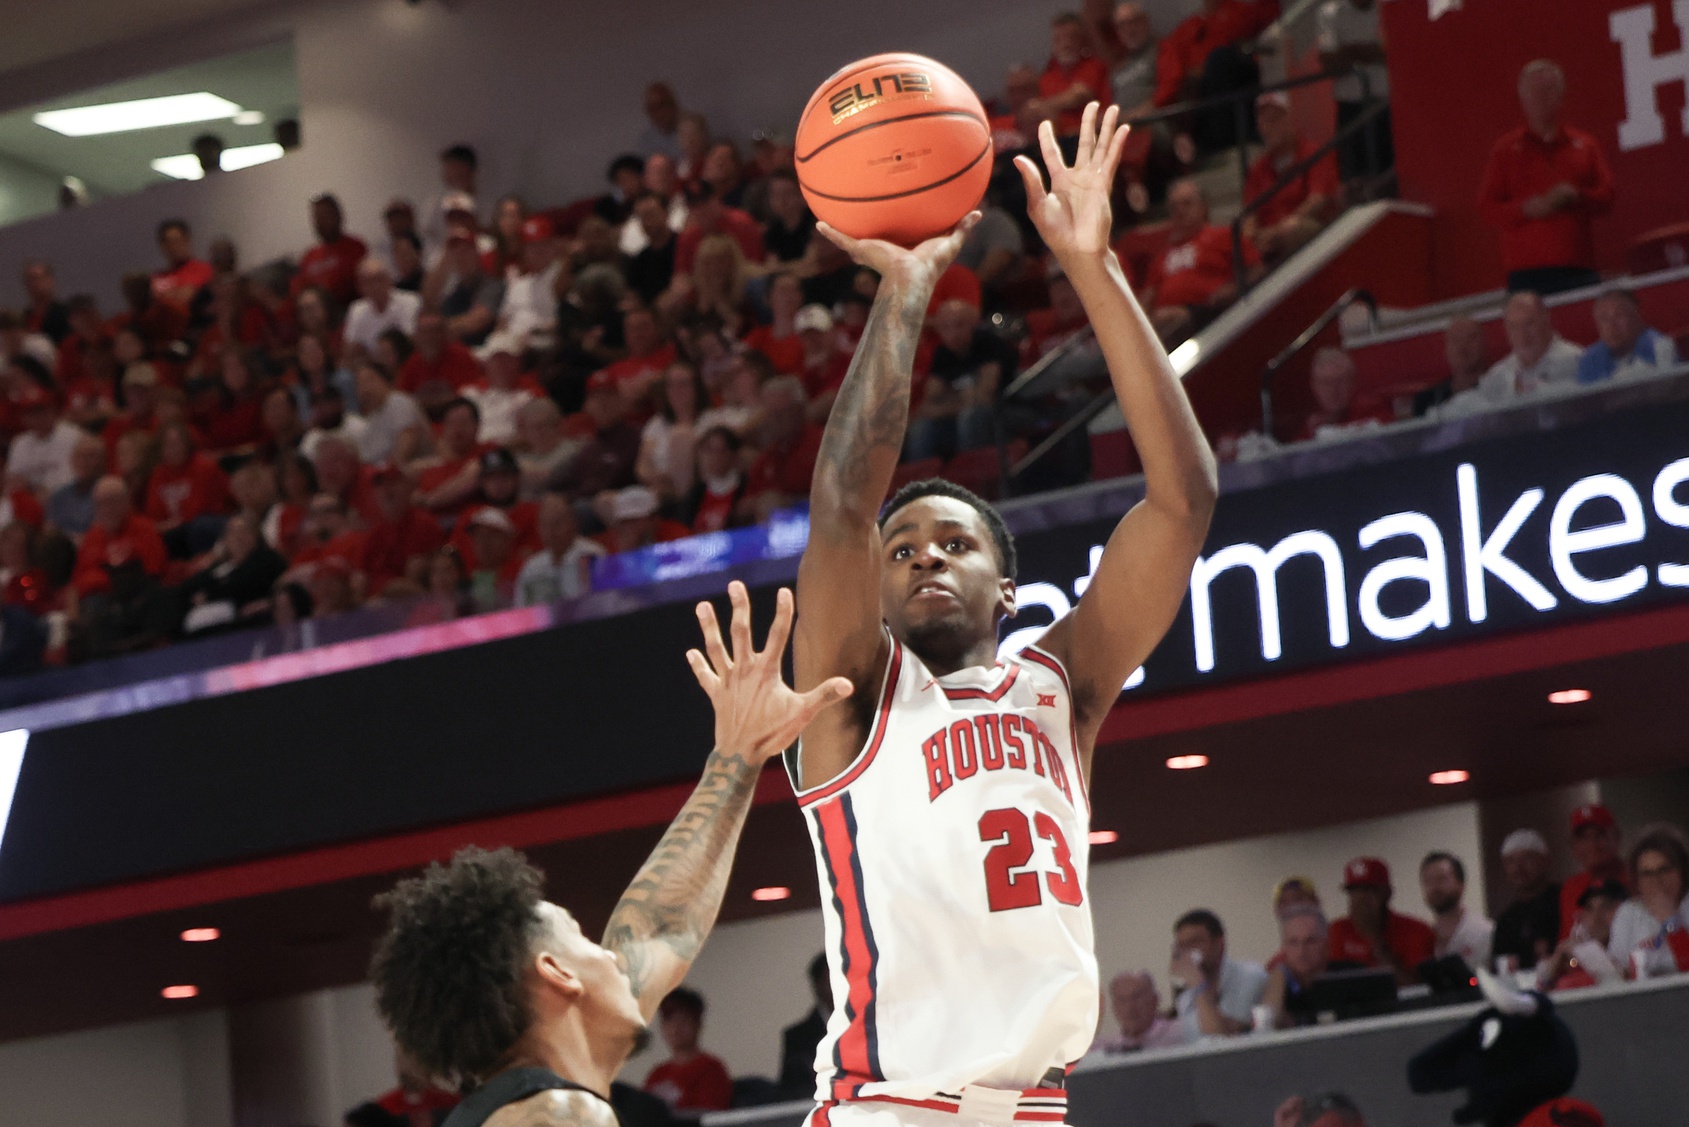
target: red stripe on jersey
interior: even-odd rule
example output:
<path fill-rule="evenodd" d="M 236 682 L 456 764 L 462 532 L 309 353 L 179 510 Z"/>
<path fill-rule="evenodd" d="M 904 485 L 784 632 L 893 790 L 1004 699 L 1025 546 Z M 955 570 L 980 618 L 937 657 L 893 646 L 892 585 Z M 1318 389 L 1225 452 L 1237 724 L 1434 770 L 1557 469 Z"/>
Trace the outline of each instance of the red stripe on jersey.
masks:
<path fill-rule="evenodd" d="M 873 732 L 863 752 L 845 773 L 817 790 L 797 797 L 799 807 L 807 807 L 831 797 L 846 787 L 864 772 L 877 755 L 887 729 L 891 707 L 900 675 L 902 662 L 902 645 L 894 642 Z"/>
<path fill-rule="evenodd" d="M 817 1105 L 808 1118 L 809 1127 L 831 1127 L 830 1112 L 835 1105 L 835 1101 L 827 1101 Z"/>
<path fill-rule="evenodd" d="M 991 702 L 997 702 L 1002 698 L 1017 679 L 1019 671 L 1018 665 L 1012 665 L 1002 681 L 996 689 L 992 690 L 973 688 L 949 689 L 941 684 L 939 686 L 949 700 L 982 699 Z"/>
<path fill-rule="evenodd" d="M 850 1022 L 835 1045 L 835 1059 L 841 1073 L 878 1080 L 877 1039 L 874 1026 L 875 964 L 877 953 L 866 916 L 865 904 L 860 883 L 860 864 L 855 851 L 854 829 L 845 797 L 818 807 L 815 813 L 833 892 L 834 906 L 840 917 L 843 961 L 847 980 L 845 1012 Z"/>
<path fill-rule="evenodd" d="M 1068 697 L 1071 747 L 1077 760 L 1072 766 L 1078 778 L 1079 788 L 1088 812 L 1090 807 L 1087 785 L 1082 763 L 1077 762 L 1081 754 L 1077 733 L 1077 724 L 1075 698 L 1066 670 L 1059 661 L 1044 651 L 1029 646 L 1021 651 L 1019 656 L 1036 663 L 1052 672 L 1059 678 Z"/>

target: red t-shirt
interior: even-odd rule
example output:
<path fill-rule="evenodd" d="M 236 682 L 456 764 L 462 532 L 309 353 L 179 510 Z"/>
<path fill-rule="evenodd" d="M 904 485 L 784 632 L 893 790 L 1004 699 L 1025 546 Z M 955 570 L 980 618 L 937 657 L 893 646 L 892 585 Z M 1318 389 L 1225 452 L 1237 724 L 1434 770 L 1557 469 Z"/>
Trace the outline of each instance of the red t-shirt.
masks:
<path fill-rule="evenodd" d="M 1186 81 L 1200 77 L 1208 56 L 1214 49 L 1256 36 L 1266 29 L 1279 15 L 1279 0 L 1224 0 L 1212 14 L 1196 13 L 1182 22 L 1162 41 L 1157 60 L 1157 86 L 1153 100 L 1159 108 L 1182 100 Z"/>
<path fill-rule="evenodd" d="M 290 293 L 295 297 L 308 286 L 320 286 L 335 298 L 343 308 L 357 297 L 356 268 L 368 252 L 366 245 L 357 238 L 344 234 L 332 243 L 319 243 L 311 248 L 302 256 L 298 270 L 291 284 Z"/>
<path fill-rule="evenodd" d="M 960 300 L 977 308 L 981 306 L 982 287 L 976 274 L 970 269 L 958 263 L 952 263 L 936 281 L 926 316 L 931 318 L 943 304 L 952 300 Z"/>
<path fill-rule="evenodd" d="M 523 501 L 502 509 L 516 529 L 511 556 L 519 564 L 527 556 L 540 549 L 541 545 L 537 526 L 538 502 Z M 463 560 L 468 571 L 475 571 L 478 565 L 471 534 L 473 516 L 482 509 L 494 507 L 480 502 L 465 508 L 455 523 L 450 542 Z"/>
<path fill-rule="evenodd" d="M 145 513 L 151 520 L 161 523 L 181 523 L 202 515 L 223 513 L 229 506 L 228 478 L 215 463 L 203 455 L 195 453 L 183 466 L 157 465 L 150 476 L 147 487 Z"/>
<path fill-rule="evenodd" d="M 1234 281 L 1231 232 L 1228 228 L 1212 225 L 1203 229 L 1188 241 L 1171 245 L 1151 263 L 1146 281 L 1146 289 L 1154 290 L 1154 306 L 1200 306 L 1209 304 L 1217 291 L 1223 286 Z M 1253 265 L 1260 260 L 1252 246 L 1245 241 L 1243 248 L 1246 265 Z"/>
<path fill-rule="evenodd" d="M 732 1104 L 732 1080 L 723 1062 L 714 1056 L 701 1053 L 684 1064 L 668 1061 L 656 1067 L 649 1075 L 644 1086 L 646 1091 L 660 1097 L 675 1111 L 727 1110 Z"/>
<path fill-rule="evenodd" d="M 413 506 L 399 522 L 381 521 L 370 530 L 364 545 L 359 566 L 370 578 L 371 594 L 379 593 L 386 583 L 404 574 L 411 559 L 434 552 L 445 543 L 445 535 L 437 521 L 425 510 Z"/>
<path fill-rule="evenodd" d="M 632 404 L 638 397 L 633 389 L 635 383 L 654 373 L 660 374 L 677 360 L 677 351 L 673 345 L 664 345 L 653 352 L 636 356 L 631 355 L 610 365 L 605 369 L 615 382 L 624 399 Z M 649 400 L 635 404 L 642 416 L 649 412 L 650 406 Z"/>
<path fill-rule="evenodd" d="M 835 349 L 819 363 L 813 366 L 806 364 L 801 373 L 809 397 L 814 398 L 839 389 L 847 375 L 853 354 Z"/>
<path fill-rule="evenodd" d="M 747 495 L 754 496 L 772 490 L 796 497 L 808 497 L 822 438 L 822 427 L 809 423 L 795 441 L 786 447 L 772 446 L 762 452 L 753 464 L 747 476 Z"/>
<path fill-rule="evenodd" d="M 1339 197 L 1339 179 L 1334 156 L 1328 154 L 1307 171 L 1289 183 L 1255 213 L 1256 222 L 1263 227 L 1273 226 L 1297 210 L 1312 196 L 1319 195 L 1331 203 Z M 1315 151 L 1316 146 L 1304 139 L 1298 138 L 1294 151 L 1285 158 L 1275 159 L 1271 153 L 1263 153 L 1250 167 L 1244 193 L 1246 201 L 1253 201 L 1267 192 L 1279 178 L 1281 170 L 1305 159 Z"/>
<path fill-rule="evenodd" d="M 1094 57 L 1083 57 L 1071 68 L 1062 67 L 1052 56 L 1039 80 L 1039 93 L 1041 98 L 1051 98 L 1065 93 L 1077 83 L 1085 87 L 1089 92 L 1091 99 L 1099 102 L 1102 109 L 1112 104 L 1112 89 L 1106 64 Z M 1061 135 L 1077 133 L 1082 120 L 1083 105 L 1077 109 L 1061 111 L 1055 123 L 1057 133 Z"/>
<path fill-rule="evenodd" d="M 366 530 L 352 529 L 324 542 L 312 539 L 304 542 L 291 557 L 290 564 L 297 565 L 312 563 L 330 557 L 339 558 L 355 568 L 363 558 L 363 553 L 369 534 Z"/>
<path fill-rule="evenodd" d="M 389 1114 L 403 1118 L 409 1118 L 420 1113 L 427 1123 L 434 1122 L 433 1111 L 451 1111 L 460 1101 L 460 1097 L 434 1087 L 421 1092 L 412 1092 L 399 1087 L 384 1094 L 374 1102 Z"/>
<path fill-rule="evenodd" d="M 100 431 L 100 436 L 107 446 L 108 461 L 111 465 L 116 466 L 116 453 L 118 442 L 123 436 L 131 431 L 137 431 L 150 435 L 156 431 L 158 423 L 155 417 L 138 418 L 128 414 L 120 414 L 110 419 Z"/>
<path fill-rule="evenodd" d="M 690 223 L 680 232 L 675 246 L 674 272 L 690 275 L 699 244 L 710 234 L 720 233 L 729 235 L 737 242 L 746 260 L 753 265 L 760 264 L 765 256 L 762 228 L 750 214 L 738 208 L 724 205 L 717 230 L 707 232 L 697 225 Z"/>
<path fill-rule="evenodd" d="M 255 348 L 265 344 L 270 332 L 270 320 L 263 308 L 256 303 L 248 303 L 237 315 L 235 325 L 235 342 L 248 348 Z M 209 372 L 215 372 L 219 354 L 225 344 L 229 343 L 221 325 L 214 321 L 203 330 L 195 350 L 195 361 Z"/>
<path fill-rule="evenodd" d="M 1492 151 L 1479 196 L 1480 208 L 1487 222 L 1501 229 L 1501 249 L 1504 268 L 1509 271 L 1552 266 L 1595 267 L 1595 258 L 1591 227 L 1592 217 L 1610 210 L 1615 196 L 1612 176 L 1595 136 L 1567 125 L 1553 141 L 1545 141 L 1522 125 L 1501 136 Z M 1579 200 L 1573 206 L 1542 218 L 1527 218 L 1522 211 L 1523 202 L 1564 181 L 1578 191 Z"/>
<path fill-rule="evenodd" d="M 1399 964 L 1411 970 L 1420 963 L 1435 957 L 1435 937 L 1432 928 L 1422 921 L 1390 911 L 1385 931 L 1385 942 Z M 1328 937 L 1328 957 L 1333 962 L 1348 962 L 1367 967 L 1382 967 L 1386 962 L 1374 949 L 1371 942 L 1360 935 L 1350 918 L 1344 917 L 1331 922 Z"/>
<path fill-rule="evenodd" d="M 783 374 L 801 374 L 804 367 L 804 351 L 802 339 L 795 333 L 783 338 L 775 338 L 773 326 L 759 325 L 751 330 L 744 338 L 744 346 L 763 352 L 772 363 L 776 372 Z"/>
<path fill-rule="evenodd" d="M 170 296 L 175 291 L 185 288 L 191 291 L 196 291 L 211 281 L 214 275 L 213 269 L 208 262 L 190 259 L 167 270 L 152 274 L 152 288 L 155 298 L 162 300 L 177 300 Z"/>
<path fill-rule="evenodd" d="M 459 342 L 447 341 L 438 359 L 428 360 L 419 352 L 413 353 L 400 368 L 396 380 L 398 389 L 414 395 L 424 385 L 437 382 L 444 383 L 456 392 L 482 379 L 482 371 L 473 354 Z"/>
<path fill-rule="evenodd" d="M 1073 322 L 1064 322 L 1051 307 L 1028 312 L 1025 317 L 1027 336 L 1023 346 L 1023 362 L 1029 363 L 1040 358 L 1086 326 L 1089 321 L 1082 315 Z"/>
<path fill-rule="evenodd" d="M 726 493 L 716 493 L 706 488 L 700 501 L 692 526 L 692 532 L 700 534 L 722 531 L 729 527 L 732 522 L 734 508 L 743 491 L 742 487 L 736 487 Z"/>
<path fill-rule="evenodd" d="M 144 516 L 132 514 L 122 529 L 113 534 L 97 521 L 89 527 L 78 553 L 73 585 L 84 596 L 110 590 L 109 568 L 122 566 L 137 559 L 147 575 L 157 576 L 162 573 L 167 559 L 166 549 L 152 521 Z"/>

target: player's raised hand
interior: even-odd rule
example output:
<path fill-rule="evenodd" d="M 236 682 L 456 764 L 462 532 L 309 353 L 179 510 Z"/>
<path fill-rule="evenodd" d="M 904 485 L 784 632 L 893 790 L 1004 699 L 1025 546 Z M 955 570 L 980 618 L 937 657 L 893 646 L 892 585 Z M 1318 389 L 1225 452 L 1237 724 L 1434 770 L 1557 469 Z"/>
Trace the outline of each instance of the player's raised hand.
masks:
<path fill-rule="evenodd" d="M 817 229 L 827 238 L 849 254 L 855 262 L 874 270 L 884 278 L 897 279 L 918 279 L 933 283 L 954 260 L 968 231 L 980 220 L 981 212 L 974 211 L 966 215 L 950 232 L 927 240 L 912 249 L 880 239 L 858 239 L 844 234 L 822 220 L 817 223 Z"/>
<path fill-rule="evenodd" d="M 1062 157 L 1051 122 L 1045 120 L 1039 128 L 1039 143 L 1051 181 L 1047 189 L 1037 165 L 1026 155 L 1014 158 L 1026 184 L 1028 212 L 1044 241 L 1056 256 L 1101 254 L 1108 247 L 1112 221 L 1110 195 L 1129 126 L 1118 125 L 1118 107 L 1111 106 L 1099 116 L 1097 102 L 1091 102 L 1083 112 L 1074 162 L 1070 167 Z"/>
<path fill-rule="evenodd" d="M 735 580 L 728 588 L 732 607 L 731 652 L 724 642 L 714 608 L 709 602 L 700 602 L 696 609 L 704 639 L 704 652 L 689 650 L 686 655 L 692 670 L 714 705 L 716 750 L 723 754 L 740 756 L 759 764 L 783 752 L 823 709 L 848 697 L 854 689 L 851 680 L 834 676 L 806 694 L 798 694 L 783 681 L 782 664 L 793 616 L 793 598 L 788 588 L 778 590 L 776 615 L 762 651 L 754 649 L 751 633 L 751 608 L 744 584 Z"/>

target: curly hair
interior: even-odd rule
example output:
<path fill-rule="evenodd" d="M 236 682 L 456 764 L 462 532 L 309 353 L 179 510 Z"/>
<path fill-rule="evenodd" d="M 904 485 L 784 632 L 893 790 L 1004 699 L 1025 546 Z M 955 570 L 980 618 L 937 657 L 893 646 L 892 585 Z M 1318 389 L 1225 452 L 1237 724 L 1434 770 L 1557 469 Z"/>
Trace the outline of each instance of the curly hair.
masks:
<path fill-rule="evenodd" d="M 960 501 L 978 511 L 986 525 L 996 549 L 1000 573 L 1003 577 L 1013 580 L 1017 578 L 1018 565 L 1017 554 L 1013 538 L 999 512 L 989 503 L 967 488 L 944 479 L 931 478 L 908 483 L 898 490 L 886 505 L 879 520 L 879 528 L 883 531 L 892 516 L 903 507 L 928 496 L 940 496 Z"/>
<path fill-rule="evenodd" d="M 371 969 L 378 1009 L 400 1047 L 432 1075 L 456 1082 L 480 1079 L 495 1070 L 533 1021 L 524 986 L 524 965 L 544 922 L 537 910 L 542 898 L 543 874 L 513 849 L 486 850 L 470 846 L 458 852 L 447 865 L 431 864 L 421 876 L 404 880 L 375 900 L 375 906 L 390 913 L 389 927 L 377 946 Z"/>

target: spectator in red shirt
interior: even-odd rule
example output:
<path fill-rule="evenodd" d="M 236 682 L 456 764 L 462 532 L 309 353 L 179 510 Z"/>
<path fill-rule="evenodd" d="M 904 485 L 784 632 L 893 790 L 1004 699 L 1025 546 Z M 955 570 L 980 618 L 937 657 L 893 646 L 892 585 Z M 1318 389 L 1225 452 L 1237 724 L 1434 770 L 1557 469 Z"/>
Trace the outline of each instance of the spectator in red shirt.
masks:
<path fill-rule="evenodd" d="M 110 592 L 117 586 L 129 586 L 140 576 L 155 580 L 163 572 L 167 559 L 165 546 L 151 520 L 133 512 L 128 487 L 121 477 L 109 476 L 96 483 L 93 496 L 95 516 L 78 552 L 73 584 L 79 595 L 84 597 Z"/>
<path fill-rule="evenodd" d="M 1495 143 L 1478 197 L 1485 220 L 1501 231 L 1501 251 L 1509 292 L 1533 291 L 1543 296 L 1598 283 L 1591 226 L 1593 217 L 1610 211 L 1614 198 L 1613 179 L 1596 137 L 1562 122 L 1566 78 L 1557 63 L 1541 58 L 1525 65 L 1517 88 L 1526 123 L 1506 133 Z"/>
<path fill-rule="evenodd" d="M 767 355 L 780 374 L 801 374 L 804 369 L 804 346 L 795 326 L 796 317 L 803 306 L 802 282 L 793 274 L 783 272 L 775 275 L 769 283 L 768 300 L 771 317 L 770 323 L 753 328 L 744 339 L 745 347 L 757 349 Z"/>
<path fill-rule="evenodd" d="M 313 494 L 318 491 L 331 495 L 350 511 L 356 513 L 366 521 L 373 521 L 380 516 L 373 488 L 373 469 L 360 463 L 355 446 L 346 438 L 336 435 L 325 435 L 317 442 L 310 461 L 316 481 Z"/>
<path fill-rule="evenodd" d="M 466 346 L 448 338 L 444 318 L 436 312 L 424 312 L 418 316 L 415 335 L 415 350 L 398 370 L 396 384 L 399 389 L 413 396 L 424 409 L 434 415 L 465 387 L 482 379 L 481 367 Z"/>
<path fill-rule="evenodd" d="M 1254 244 L 1266 264 L 1282 262 L 1321 231 L 1334 213 L 1340 190 L 1334 157 L 1328 154 L 1281 188 L 1244 220 L 1243 235 Z M 1300 136 L 1292 116 L 1290 98 L 1282 92 L 1262 94 L 1256 101 L 1256 116 L 1264 150 L 1250 168 L 1245 186 L 1245 200 L 1252 204 L 1263 198 L 1289 169 L 1310 157 L 1317 147 Z"/>
<path fill-rule="evenodd" d="M 1168 247 L 1151 262 L 1145 281 L 1144 303 L 1165 345 L 1174 345 L 1207 325 L 1240 294 L 1233 261 L 1233 243 L 1229 228 L 1209 224 L 1209 204 L 1200 183 L 1188 178 L 1179 180 L 1169 190 L 1167 201 L 1169 213 Z M 1244 243 L 1245 268 L 1253 272 L 1260 262 L 1251 245 Z"/>
<path fill-rule="evenodd" d="M 762 415 L 758 438 L 761 451 L 749 470 L 747 495 L 741 507 L 757 522 L 766 521 L 774 511 L 802 502 L 809 494 L 821 442 L 822 428 L 806 419 L 806 398 L 802 382 L 795 377 L 782 376 L 764 382 L 760 396 Z"/>
<path fill-rule="evenodd" d="M 1023 362 L 1029 365 L 1064 343 L 1088 325 L 1088 319 L 1071 281 L 1056 267 L 1054 272 L 1049 278 L 1047 284 L 1049 303 L 1047 307 L 1030 311 L 1025 316 L 1027 335 L 1023 345 Z"/>
<path fill-rule="evenodd" d="M 189 379 L 214 372 L 221 352 L 226 346 L 235 345 L 248 349 L 255 349 L 267 343 L 269 335 L 269 319 L 262 307 L 250 299 L 245 279 L 233 273 L 216 276 L 210 284 L 212 321 L 200 333 L 188 373 Z"/>
<path fill-rule="evenodd" d="M 851 354 L 840 347 L 832 316 L 824 305 L 812 304 L 802 308 L 793 323 L 803 347 L 802 379 L 809 398 L 807 412 L 811 421 L 824 423 L 848 371 Z"/>
<path fill-rule="evenodd" d="M 1386 967 L 1393 970 L 1400 985 L 1416 983 L 1419 964 L 1434 957 L 1435 937 L 1431 928 L 1422 921 L 1393 912 L 1389 907 L 1392 890 L 1388 866 L 1377 858 L 1363 857 L 1352 860 L 1345 868 L 1343 886 L 1349 900 L 1349 915 L 1331 922 L 1328 941 L 1330 962 L 1370 967 Z"/>
<path fill-rule="evenodd" d="M 294 296 L 308 286 L 321 286 L 343 309 L 357 298 L 356 268 L 368 252 L 364 241 L 344 233 L 342 208 L 336 197 L 324 192 L 311 200 L 311 220 L 319 242 L 303 255 L 291 286 Z"/>
<path fill-rule="evenodd" d="M 761 263 L 765 255 L 762 228 L 750 214 L 723 199 L 712 184 L 706 183 L 692 200 L 686 224 L 678 236 L 675 254 L 674 270 L 676 274 L 691 274 L 701 242 L 710 235 L 725 234 L 733 238 L 747 262 Z"/>
<path fill-rule="evenodd" d="M 1112 89 L 1106 64 L 1088 53 L 1089 38 L 1082 17 L 1068 11 L 1055 17 L 1051 26 L 1051 55 L 1039 82 L 1039 96 L 1029 109 L 1033 119 L 1052 121 L 1058 136 L 1066 137 L 1078 133 L 1083 109 L 1088 102 L 1097 101 L 1100 109 L 1112 104 Z"/>
<path fill-rule="evenodd" d="M 993 147 L 995 154 L 1014 153 L 1030 148 L 1036 136 L 1040 75 L 1031 65 L 1018 63 L 1010 67 L 1005 77 L 1003 97 L 988 108 Z"/>
<path fill-rule="evenodd" d="M 188 315 L 184 307 L 155 296 L 154 277 L 143 272 L 132 272 L 124 275 L 120 284 L 127 311 L 114 317 L 109 327 L 114 333 L 126 328 L 133 330 L 144 343 L 149 356 L 159 356 L 175 342 L 183 338 L 188 328 Z"/>
<path fill-rule="evenodd" d="M 739 508 L 747 486 L 737 460 L 742 444 L 736 433 L 724 426 L 710 428 L 700 439 L 695 449 L 695 481 L 679 506 L 682 517 L 695 534 L 715 532 L 744 524 Z"/>
<path fill-rule="evenodd" d="M 159 436 L 159 460 L 148 479 L 145 513 L 155 524 L 173 557 L 188 559 L 209 550 L 220 537 L 230 503 L 228 479 L 215 462 L 196 450 L 191 433 L 185 424 L 177 423 L 162 427 Z"/>
<path fill-rule="evenodd" d="M 601 499 L 601 511 L 608 526 L 607 530 L 593 539 L 610 554 L 632 551 L 689 536 L 691 532 L 685 525 L 660 517 L 658 499 L 655 493 L 644 486 L 634 485 L 619 490 Z"/>
<path fill-rule="evenodd" d="M 671 1053 L 670 1058 L 650 1072 L 645 1084 L 645 1090 L 662 1098 L 673 1111 L 694 1113 L 729 1109 L 732 1101 L 732 1080 L 722 1060 L 702 1051 L 698 1045 L 705 1009 L 704 999 L 694 991 L 681 986 L 665 997 L 658 1010 L 660 1032 Z"/>
<path fill-rule="evenodd" d="M 1297 440 L 1336 437 L 1344 431 L 1367 429 L 1393 420 L 1382 408 L 1369 412 L 1357 412 L 1354 406 L 1353 391 L 1356 372 L 1352 359 L 1339 348 L 1323 348 L 1316 353 L 1311 366 L 1310 383 L 1317 406 L 1306 420 Z"/>
<path fill-rule="evenodd" d="M 445 535 L 435 518 L 413 502 L 414 487 L 409 477 L 398 467 L 389 465 L 377 468 L 372 479 L 379 518 L 370 530 L 357 566 L 368 578 L 368 591 L 372 596 L 380 594 L 389 582 L 402 577 L 422 585 L 427 558 L 445 543 Z"/>
<path fill-rule="evenodd" d="M 608 366 L 606 370 L 630 408 L 641 418 L 648 416 L 655 407 L 656 389 L 668 367 L 677 359 L 676 347 L 666 342 L 661 324 L 654 310 L 636 306 L 623 313 L 623 337 L 626 349 L 626 356 Z"/>
<path fill-rule="evenodd" d="M 1565 939 L 1572 931 L 1580 899 L 1588 888 L 1613 880 L 1626 885 L 1628 874 L 1621 852 L 1622 834 L 1611 811 L 1603 804 L 1586 804 L 1575 809 L 1571 818 L 1571 850 L 1580 870 L 1561 884 L 1560 891 L 1560 938 Z"/>
<path fill-rule="evenodd" d="M 188 308 L 198 290 L 212 279 L 213 269 L 209 263 L 193 257 L 190 227 L 184 219 L 173 218 L 162 221 L 157 228 L 157 242 L 167 264 L 165 268 L 151 275 L 149 282 L 152 294 L 158 300 L 170 303 L 184 310 Z"/>
<path fill-rule="evenodd" d="M 402 1050 L 396 1052 L 396 1070 L 399 1082 L 397 1087 L 383 1094 L 373 1103 L 389 1114 L 405 1121 L 408 1127 L 439 1127 L 445 1116 L 459 1102 L 459 1097 L 434 1085 Z"/>
<path fill-rule="evenodd" d="M 1259 84 L 1259 68 L 1240 45 L 1262 33 L 1279 14 L 1278 0 L 1203 0 L 1201 9 L 1180 23 L 1161 41 L 1154 98 L 1157 107 L 1238 91 Z M 1207 151 L 1227 147 L 1237 142 L 1235 115 L 1231 105 L 1223 104 L 1197 115 L 1192 124 L 1195 141 Z"/>
<path fill-rule="evenodd" d="M 469 399 L 457 398 L 447 403 L 442 413 L 435 454 L 416 463 L 412 467 L 418 491 L 418 503 L 438 515 L 448 518 L 455 517 L 471 499 L 478 488 L 480 467 L 479 460 L 483 448 L 478 439 L 480 416 L 478 408 Z"/>

